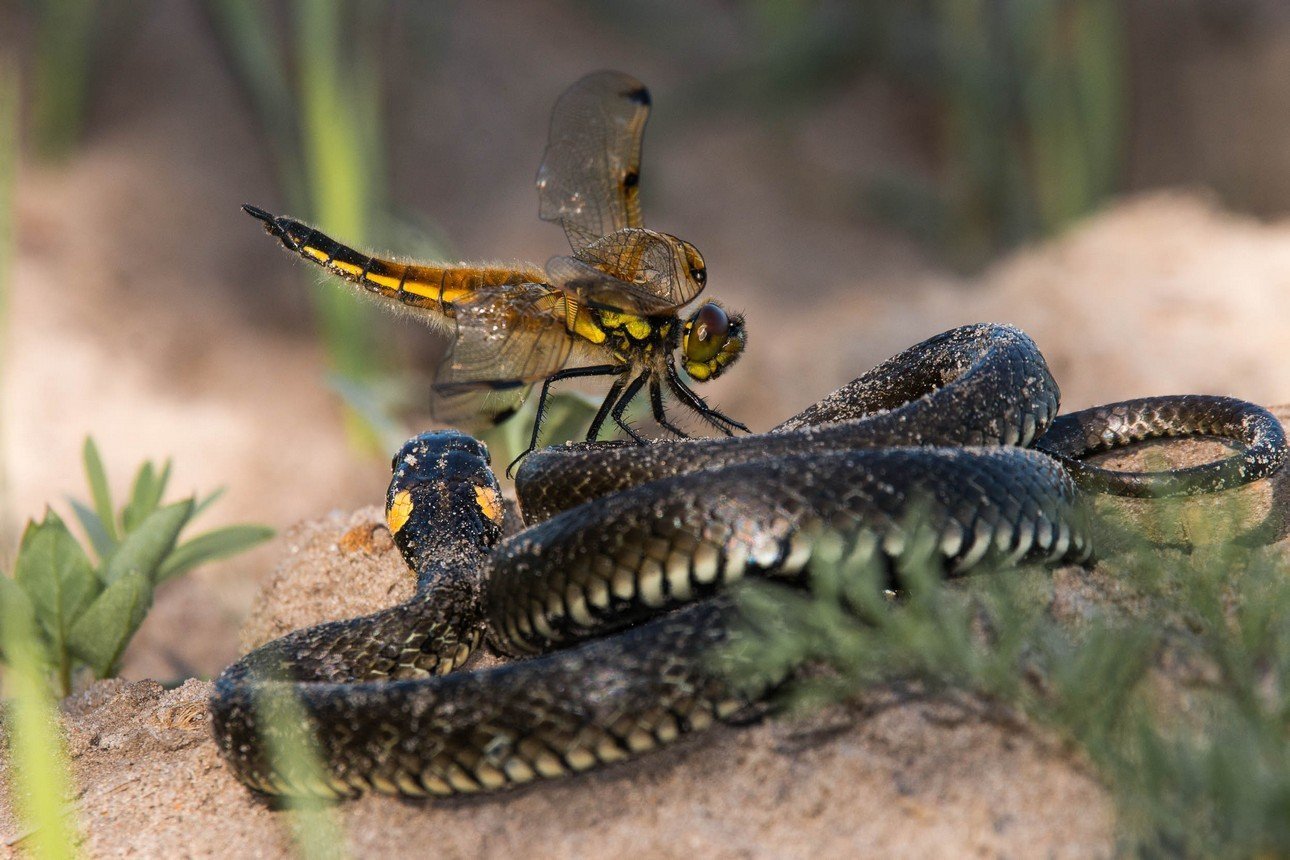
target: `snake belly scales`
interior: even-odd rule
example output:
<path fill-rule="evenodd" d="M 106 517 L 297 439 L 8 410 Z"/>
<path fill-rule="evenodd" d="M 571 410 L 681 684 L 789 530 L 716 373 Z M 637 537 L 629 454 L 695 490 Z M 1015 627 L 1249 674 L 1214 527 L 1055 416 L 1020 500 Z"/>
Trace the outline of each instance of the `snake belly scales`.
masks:
<path fill-rule="evenodd" d="M 1282 426 L 1267 410 L 1233 398 L 1191 395 L 1130 401 L 1058 417 L 1058 388 L 1034 342 L 1014 327 L 984 324 L 954 329 L 907 349 L 764 435 L 640 444 L 559 445 L 530 455 L 516 481 L 528 528 L 502 540 L 499 488 L 482 444 L 458 432 L 427 433 L 408 442 L 395 458 L 387 509 L 396 544 L 419 581 L 410 601 L 369 616 L 300 629 L 247 654 L 217 678 L 210 705 L 217 746 L 237 777 L 258 792 L 346 797 L 367 790 L 418 796 L 482 792 L 570 774 L 636 756 L 746 709 L 757 694 L 733 688 L 713 666 L 712 653 L 727 641 L 735 605 L 725 587 L 752 575 L 801 583 L 813 555 L 892 561 L 901 551 L 910 506 L 917 500 L 948 574 L 961 574 L 984 564 L 1084 562 L 1093 553 L 1084 495 L 1094 491 L 1139 496 L 1218 491 L 1273 474 L 1286 457 Z M 1222 460 L 1166 473 L 1118 473 L 1091 466 L 1082 457 L 1148 439 L 1184 435 L 1217 436 L 1237 450 Z M 286 771 L 269 752 L 284 719 L 313 736 L 322 772 Z M 484 669 L 454 672 L 485 637 L 502 654 L 528 658 Z"/>

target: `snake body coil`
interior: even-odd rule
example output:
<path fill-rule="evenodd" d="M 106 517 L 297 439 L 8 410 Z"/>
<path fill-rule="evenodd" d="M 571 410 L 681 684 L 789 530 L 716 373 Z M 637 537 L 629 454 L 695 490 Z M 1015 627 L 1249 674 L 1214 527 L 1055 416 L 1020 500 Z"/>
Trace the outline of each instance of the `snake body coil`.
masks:
<path fill-rule="evenodd" d="M 973 325 L 946 332 L 900 354 L 766 434 L 738 439 L 687 440 L 649 445 L 568 445 L 537 452 L 526 461 L 516 483 L 530 528 L 502 541 L 499 490 L 482 445 L 458 433 L 432 433 L 410 440 L 397 457 L 387 505 L 396 544 L 418 576 L 417 594 L 404 604 L 367 616 L 296 631 L 248 654 L 219 676 L 210 704 L 219 750 L 242 782 L 265 793 L 344 796 L 368 789 L 412 795 L 469 793 L 559 776 L 632 757 L 740 711 L 758 697 L 757 691 L 735 690 L 712 667 L 711 654 L 726 641 L 733 605 L 723 588 L 753 574 L 800 583 L 812 557 L 869 559 L 889 564 L 901 555 L 914 506 L 948 572 L 961 573 L 983 564 L 1086 561 L 1093 549 L 1081 491 L 1144 495 L 1215 491 L 1254 480 L 1279 469 L 1287 448 L 1281 426 L 1266 410 L 1231 398 L 1189 396 L 1132 401 L 1057 418 L 1059 392 L 1040 353 L 1024 333 L 1007 326 Z M 1151 438 L 1192 434 L 1221 436 L 1240 448 L 1232 457 L 1198 467 L 1161 473 L 1113 473 L 1082 462 L 1084 456 Z M 298 731 L 301 717 L 324 766 L 320 775 L 290 771 L 271 755 L 282 732 Z M 483 670 L 453 673 L 486 635 L 496 649 L 514 656 L 541 655 Z"/>

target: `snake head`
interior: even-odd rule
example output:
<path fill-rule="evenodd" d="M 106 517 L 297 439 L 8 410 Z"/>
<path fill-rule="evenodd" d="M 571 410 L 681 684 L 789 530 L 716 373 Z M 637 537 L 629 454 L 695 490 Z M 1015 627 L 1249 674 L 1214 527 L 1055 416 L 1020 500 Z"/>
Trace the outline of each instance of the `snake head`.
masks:
<path fill-rule="evenodd" d="M 439 431 L 420 435 L 406 442 L 392 460 L 393 476 L 387 493 L 386 514 L 388 526 L 403 555 L 414 568 L 419 568 L 418 560 L 427 553 L 438 554 L 455 548 L 485 551 L 500 539 L 504 512 L 500 487 L 490 467 L 489 451 L 483 443 L 457 431 Z"/>

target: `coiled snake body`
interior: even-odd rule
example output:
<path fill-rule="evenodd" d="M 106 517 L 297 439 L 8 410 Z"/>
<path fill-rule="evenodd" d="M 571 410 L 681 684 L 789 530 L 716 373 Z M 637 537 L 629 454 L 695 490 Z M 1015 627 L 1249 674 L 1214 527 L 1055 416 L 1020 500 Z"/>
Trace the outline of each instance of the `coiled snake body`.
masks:
<path fill-rule="evenodd" d="M 962 573 L 984 563 L 1057 563 L 1087 560 L 1093 549 L 1081 493 L 1089 490 L 1135 495 L 1216 491 L 1267 476 L 1281 466 L 1287 445 L 1280 425 L 1265 409 L 1232 398 L 1188 396 L 1131 401 L 1058 417 L 1058 389 L 1033 341 L 1011 326 L 975 325 L 948 331 L 898 355 L 766 434 L 738 439 L 687 440 L 649 445 L 570 445 L 538 451 L 525 462 L 516 484 L 530 528 L 502 541 L 500 492 L 481 444 L 459 433 L 429 433 L 409 441 L 396 458 L 386 511 L 397 545 L 419 580 L 410 601 L 369 616 L 302 629 L 249 653 L 219 676 L 210 703 L 219 751 L 240 780 L 263 793 L 344 796 L 367 790 L 414 795 L 447 795 L 508 787 L 627 759 L 730 716 L 759 696 L 733 687 L 713 668 L 712 653 L 727 640 L 733 604 L 722 588 L 751 574 L 800 582 L 813 556 L 892 560 L 901 554 L 912 504 L 933 534 L 947 572 Z M 1226 439 L 1240 450 L 1228 458 L 1193 468 L 1160 473 L 1114 473 L 1081 462 L 1085 455 L 1159 436 L 1208 435 Z M 283 717 L 304 721 L 322 760 L 322 774 L 286 773 L 269 753 Z M 485 636 L 502 653 L 533 658 L 471 672 L 453 672 Z"/>

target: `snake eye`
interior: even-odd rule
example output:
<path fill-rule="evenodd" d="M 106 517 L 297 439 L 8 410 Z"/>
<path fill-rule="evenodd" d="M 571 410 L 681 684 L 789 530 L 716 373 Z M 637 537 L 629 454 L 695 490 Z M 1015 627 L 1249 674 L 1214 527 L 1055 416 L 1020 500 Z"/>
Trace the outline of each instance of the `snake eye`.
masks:
<path fill-rule="evenodd" d="M 689 320 L 685 339 L 684 350 L 688 360 L 694 362 L 707 362 L 714 358 L 725 345 L 730 329 L 730 320 L 726 313 L 720 306 L 713 303 L 706 303 Z"/>

